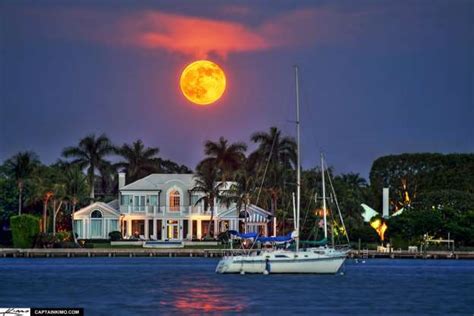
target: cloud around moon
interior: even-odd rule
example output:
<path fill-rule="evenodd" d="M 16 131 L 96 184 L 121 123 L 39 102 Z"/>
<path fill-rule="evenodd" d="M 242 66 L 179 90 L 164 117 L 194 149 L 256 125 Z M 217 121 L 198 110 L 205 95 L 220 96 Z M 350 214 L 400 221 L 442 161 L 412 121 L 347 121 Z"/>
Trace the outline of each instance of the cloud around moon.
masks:
<path fill-rule="evenodd" d="M 119 46 L 147 50 L 158 50 L 190 56 L 199 59 L 206 59 L 212 54 L 225 58 L 230 54 L 256 52 L 278 49 L 295 49 L 320 45 L 338 45 L 379 49 L 398 50 L 421 45 L 433 34 L 424 32 L 427 28 L 420 28 L 419 25 L 428 25 L 437 31 L 432 33 L 441 38 L 448 36 L 442 25 L 436 23 L 437 10 L 428 8 L 421 13 L 407 9 L 376 4 L 364 6 L 354 6 L 350 9 L 342 9 L 333 4 L 276 13 L 258 12 L 250 7 L 241 5 L 225 5 L 218 8 L 209 16 L 180 14 L 158 9 L 112 10 L 93 10 L 86 7 L 63 7 L 52 12 L 42 8 L 30 9 L 20 14 L 27 14 L 37 28 L 31 30 L 35 35 L 39 32 L 51 38 L 66 38 L 70 40 L 78 40 L 93 41 L 101 44 Z M 381 19 L 388 21 L 386 25 L 394 25 L 403 20 L 402 31 L 392 27 L 379 27 Z"/>
<path fill-rule="evenodd" d="M 70 39 L 78 39 L 128 47 L 153 50 L 161 50 L 195 57 L 200 59 L 206 58 L 211 54 L 215 54 L 224 58 L 233 53 L 255 52 L 285 47 L 298 47 L 311 45 L 320 40 L 328 39 L 327 30 L 318 26 L 339 19 L 334 19 L 334 15 L 340 14 L 329 10 L 312 8 L 303 10 L 296 10 L 269 17 L 254 25 L 240 21 L 170 13 L 165 11 L 147 9 L 128 12 L 100 11 L 93 11 L 83 8 L 64 8 L 52 14 L 41 9 L 31 10 L 28 14 L 33 18 L 53 20 L 56 24 L 55 29 L 46 30 L 48 37 L 66 37 Z M 223 13 L 233 12 L 233 16 L 250 14 L 244 7 L 224 7 Z"/>

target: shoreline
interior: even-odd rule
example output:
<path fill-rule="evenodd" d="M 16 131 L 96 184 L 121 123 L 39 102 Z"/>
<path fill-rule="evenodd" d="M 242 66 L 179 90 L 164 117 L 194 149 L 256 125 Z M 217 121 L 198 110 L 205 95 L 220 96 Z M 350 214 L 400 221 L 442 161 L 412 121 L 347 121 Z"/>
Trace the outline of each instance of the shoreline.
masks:
<path fill-rule="evenodd" d="M 108 248 L 33 248 L 29 249 L 9 248 L 0 248 L 0 258 L 55 258 L 94 257 L 208 257 L 210 258 L 233 254 L 235 255 L 242 254 L 244 250 L 236 249 L 232 250 L 228 249 L 196 249 L 176 248 L 160 249 L 138 248 L 122 248 L 118 249 Z M 403 251 L 383 252 L 378 252 L 374 250 L 351 250 L 348 254 L 347 258 L 356 259 L 375 259 L 379 258 L 392 259 L 451 259 L 455 260 L 460 259 L 474 259 L 474 251 L 436 251 L 414 252 Z"/>

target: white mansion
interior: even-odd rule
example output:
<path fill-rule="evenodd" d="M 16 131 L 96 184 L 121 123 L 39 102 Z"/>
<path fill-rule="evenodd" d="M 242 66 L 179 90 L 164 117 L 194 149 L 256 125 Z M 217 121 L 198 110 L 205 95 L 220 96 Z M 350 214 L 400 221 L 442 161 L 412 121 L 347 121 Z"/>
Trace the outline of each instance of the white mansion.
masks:
<path fill-rule="evenodd" d="M 184 240 L 201 239 L 206 235 L 211 215 L 210 210 L 205 210 L 202 203 L 195 204 L 203 194 L 193 190 L 195 183 L 193 174 L 152 174 L 125 186 L 125 173 L 119 173 L 119 198 L 109 203 L 97 202 L 75 212 L 74 219 L 74 228 L 79 239 L 107 239 L 111 231 L 120 231 L 125 239 L 135 237 L 146 240 Z M 229 229 L 244 232 L 260 232 L 266 236 L 270 213 L 254 205 L 247 206 L 247 215 L 243 214 L 233 205 L 227 206 L 216 203 L 214 211 L 214 237 L 220 233 Z"/>

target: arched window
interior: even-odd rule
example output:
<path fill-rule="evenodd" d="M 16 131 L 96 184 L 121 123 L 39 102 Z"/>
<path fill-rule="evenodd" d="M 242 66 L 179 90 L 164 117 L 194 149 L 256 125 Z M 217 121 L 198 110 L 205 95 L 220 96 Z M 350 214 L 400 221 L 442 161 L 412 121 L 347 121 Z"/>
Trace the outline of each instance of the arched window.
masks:
<path fill-rule="evenodd" d="M 175 190 L 174 190 L 170 192 L 169 197 L 169 203 L 170 211 L 179 211 L 180 209 L 180 195 L 179 191 Z"/>
<path fill-rule="evenodd" d="M 94 210 L 91 214 L 90 238 L 103 238 L 103 223 L 102 214 L 99 210 Z"/>
<path fill-rule="evenodd" d="M 102 218 L 102 213 L 98 210 L 94 210 L 91 214 L 91 218 Z"/>

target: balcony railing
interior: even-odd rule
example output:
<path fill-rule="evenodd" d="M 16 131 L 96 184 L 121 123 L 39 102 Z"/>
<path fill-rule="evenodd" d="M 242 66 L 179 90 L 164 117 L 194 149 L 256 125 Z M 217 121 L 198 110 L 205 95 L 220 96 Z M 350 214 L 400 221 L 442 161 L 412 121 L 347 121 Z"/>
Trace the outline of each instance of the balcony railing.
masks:
<path fill-rule="evenodd" d="M 160 208 L 159 206 L 149 205 L 144 206 L 130 205 L 121 205 L 120 208 L 121 212 L 128 213 L 141 213 L 152 214 L 156 214 L 160 212 Z"/>
<path fill-rule="evenodd" d="M 187 207 L 183 206 L 164 206 L 160 207 L 163 213 L 174 214 L 180 214 L 187 213 Z"/>
<path fill-rule="evenodd" d="M 167 214 L 184 215 L 193 214 L 210 215 L 211 213 L 210 207 L 206 210 L 201 206 L 164 206 L 148 205 L 144 206 L 128 205 L 121 205 L 119 210 L 123 213 L 129 213 L 127 214 L 135 213 L 140 213 L 152 216 Z M 226 208 L 220 208 L 216 206 L 214 208 L 214 215 L 218 215 L 217 214 L 227 210 Z"/>

